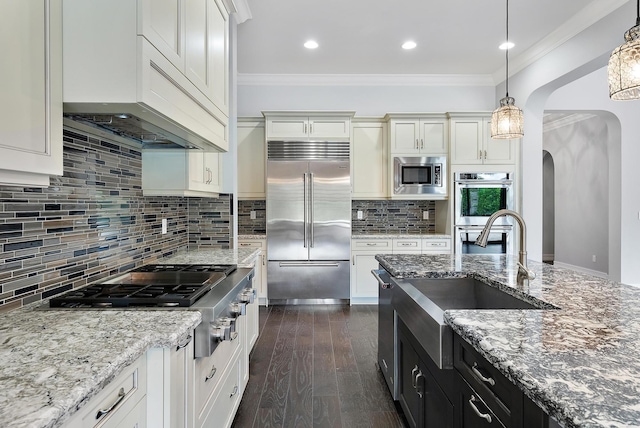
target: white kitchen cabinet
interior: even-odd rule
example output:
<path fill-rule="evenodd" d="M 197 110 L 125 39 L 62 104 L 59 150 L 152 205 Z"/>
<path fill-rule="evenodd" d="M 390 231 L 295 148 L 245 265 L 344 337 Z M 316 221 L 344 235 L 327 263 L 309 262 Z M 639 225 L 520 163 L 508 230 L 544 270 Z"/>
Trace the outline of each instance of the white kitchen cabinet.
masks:
<path fill-rule="evenodd" d="M 323 140 L 348 141 L 351 133 L 351 122 L 354 112 L 263 112 L 266 120 L 266 136 L 267 140 L 295 140 L 299 141 L 316 140 Z"/>
<path fill-rule="evenodd" d="M 448 118 L 444 114 L 414 115 L 390 114 L 386 116 L 389 121 L 389 132 L 390 150 L 391 154 L 414 155 L 434 155 L 447 154 L 449 150 Z"/>
<path fill-rule="evenodd" d="M 193 398 L 190 394 L 190 389 L 193 376 L 192 369 L 194 352 L 193 333 L 174 348 L 152 348 L 147 353 L 147 409 L 146 420 L 149 427 L 165 428 L 180 427 L 192 427 L 187 410 L 190 406 Z"/>
<path fill-rule="evenodd" d="M 238 119 L 238 138 L 238 199 L 266 199 L 265 173 L 266 157 L 265 129 L 263 120 L 249 119 Z"/>
<path fill-rule="evenodd" d="M 147 150 L 142 153 L 142 180 L 143 196 L 182 196 L 205 197 L 218 197 L 220 190 L 222 171 L 221 157 L 218 153 L 192 150 L 173 149 L 175 150 Z"/>
<path fill-rule="evenodd" d="M 351 295 L 350 300 L 351 304 L 364 304 L 377 303 L 378 299 L 378 283 L 371 273 L 371 269 L 378 269 L 378 262 L 375 258 L 376 254 L 392 254 L 392 239 L 353 239 L 351 250 L 352 263 L 351 270 Z"/>
<path fill-rule="evenodd" d="M 67 421 L 64 428 L 91 428 L 95 427 L 106 428 L 115 428 L 128 426 L 141 428 L 146 426 L 146 416 L 145 412 L 146 406 L 147 380 L 147 358 L 145 354 L 126 368 L 100 392 L 89 400 L 83 407 Z"/>
<path fill-rule="evenodd" d="M 376 199 L 388 197 L 387 182 L 387 161 L 388 157 L 387 136 L 387 123 L 380 121 L 354 121 L 352 125 L 351 154 L 352 199 Z"/>
<path fill-rule="evenodd" d="M 516 161 L 516 140 L 495 140 L 490 138 L 490 113 L 480 115 L 476 114 L 471 115 L 459 114 L 450 114 L 451 138 L 451 164 L 458 164 L 513 165 Z"/>
<path fill-rule="evenodd" d="M 259 248 L 261 252 L 254 264 L 255 273 L 254 282 L 257 293 L 258 301 L 260 305 L 267 305 L 268 301 L 267 274 L 266 264 L 267 260 L 267 247 L 266 238 L 264 239 L 253 239 L 239 240 L 237 245 L 241 248 Z"/>
<path fill-rule="evenodd" d="M 228 151 L 228 45 L 229 23 L 228 12 L 220 0 L 65 0 L 63 10 L 64 25 L 63 44 L 63 96 L 65 113 L 106 114 L 125 114 L 137 117 L 153 125 L 148 132 L 155 132 L 156 127 L 174 134 L 193 146 L 208 150 Z"/>
<path fill-rule="evenodd" d="M 63 149 L 62 132 L 62 0 L 16 0 L 0 2 L 0 49 L 2 53 L 4 66 L 0 68 L 0 91 L 2 98 L 0 105 L 0 184 L 35 186 L 49 186 L 49 175 L 63 175 L 62 153 Z"/>

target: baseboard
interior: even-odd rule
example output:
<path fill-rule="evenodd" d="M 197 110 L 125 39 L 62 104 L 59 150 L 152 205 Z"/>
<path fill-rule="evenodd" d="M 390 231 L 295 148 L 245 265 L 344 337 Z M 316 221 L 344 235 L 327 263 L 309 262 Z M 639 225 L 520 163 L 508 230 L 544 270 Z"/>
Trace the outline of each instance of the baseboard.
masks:
<path fill-rule="evenodd" d="M 559 267 L 568 269 L 576 271 L 582 273 L 598 277 L 604 279 L 610 279 L 607 273 L 594 270 L 561 262 L 557 261 L 554 261 L 554 267 Z"/>
<path fill-rule="evenodd" d="M 351 297 L 350 302 L 351 305 L 377 305 L 378 303 L 378 297 Z"/>
<path fill-rule="evenodd" d="M 542 257 L 542 261 L 545 262 L 553 262 L 554 260 L 555 254 L 553 253 L 549 254 L 543 254 Z"/>

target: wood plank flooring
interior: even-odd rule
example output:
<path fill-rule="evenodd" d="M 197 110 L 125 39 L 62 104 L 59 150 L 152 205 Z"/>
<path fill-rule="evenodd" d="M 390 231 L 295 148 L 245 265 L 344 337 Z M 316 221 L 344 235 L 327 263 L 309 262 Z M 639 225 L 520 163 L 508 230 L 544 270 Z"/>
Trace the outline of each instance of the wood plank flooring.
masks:
<path fill-rule="evenodd" d="M 233 425 L 234 428 L 299 427 L 360 427 L 401 428 L 405 425 L 388 391 L 384 380 L 377 367 L 377 306 L 314 305 L 310 306 L 273 306 L 260 308 L 260 335 L 250 358 L 250 378 Z"/>

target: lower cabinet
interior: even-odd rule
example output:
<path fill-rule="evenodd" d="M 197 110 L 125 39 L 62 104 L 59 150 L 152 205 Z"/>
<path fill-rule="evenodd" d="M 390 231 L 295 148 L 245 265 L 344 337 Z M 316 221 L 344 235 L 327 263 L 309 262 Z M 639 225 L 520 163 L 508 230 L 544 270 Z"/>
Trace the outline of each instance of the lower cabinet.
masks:
<path fill-rule="evenodd" d="M 429 366 L 434 364 L 426 360 L 416 348 L 417 343 L 402 321 L 398 321 L 398 339 L 399 387 L 399 401 L 410 427 L 427 427 L 454 428 L 454 406 L 434 376 L 442 374 L 446 379 L 441 380 L 444 388 L 453 388 L 453 373 L 433 373 Z"/>
<path fill-rule="evenodd" d="M 266 247 L 267 249 L 266 239 L 246 239 L 238 241 L 238 248 L 261 248 L 261 253 L 257 258 L 253 266 L 255 270 L 254 285 L 260 305 L 265 305 L 268 303 L 267 280 L 267 273 L 266 264 L 267 260 Z"/>

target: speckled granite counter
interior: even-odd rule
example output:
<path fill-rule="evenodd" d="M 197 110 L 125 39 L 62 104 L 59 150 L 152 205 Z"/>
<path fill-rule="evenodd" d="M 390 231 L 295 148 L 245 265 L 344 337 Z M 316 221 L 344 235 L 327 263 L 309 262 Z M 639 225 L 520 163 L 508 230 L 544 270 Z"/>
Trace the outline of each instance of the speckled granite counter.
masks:
<path fill-rule="evenodd" d="M 260 254 L 261 249 L 249 248 L 240 248 L 238 249 L 208 249 L 182 250 L 177 254 L 158 261 L 157 263 L 166 264 L 210 264 L 214 263 L 219 264 L 236 264 L 241 267 L 247 266 L 256 256 Z"/>
<path fill-rule="evenodd" d="M 0 314 L 0 427 L 48 428 L 61 426 L 89 399 L 100 391 L 126 367 L 134 362 L 150 348 L 176 346 L 202 321 L 200 312 L 193 310 L 37 310 L 44 302 L 38 302 L 20 309 Z M 183 251 L 172 257 L 160 260 L 156 263 L 211 263 L 247 265 L 259 253 L 260 249 L 212 250 Z"/>
<path fill-rule="evenodd" d="M 565 426 L 595 427 L 604 426 L 640 426 L 640 359 L 637 354 L 640 347 L 640 289 L 540 263 L 529 262 L 529 267 L 536 272 L 537 278 L 525 286 L 517 286 L 514 260 L 499 256 L 477 256 L 380 255 L 376 258 L 393 276 L 406 278 L 417 277 L 460 277 L 471 276 L 517 294 L 529 295 L 561 308 L 560 310 L 453 310 L 445 312 L 445 320 L 455 331 L 520 388 L 536 403 Z"/>
<path fill-rule="evenodd" d="M 32 428 L 61 426 L 80 407 L 120 373 L 127 366 L 134 362 L 150 348 L 176 346 L 201 322 L 200 312 L 187 310 L 179 311 L 170 310 L 136 311 L 36 310 L 34 305 L 0 315 L 0 419 L 0 427 L 26 427 Z"/>

